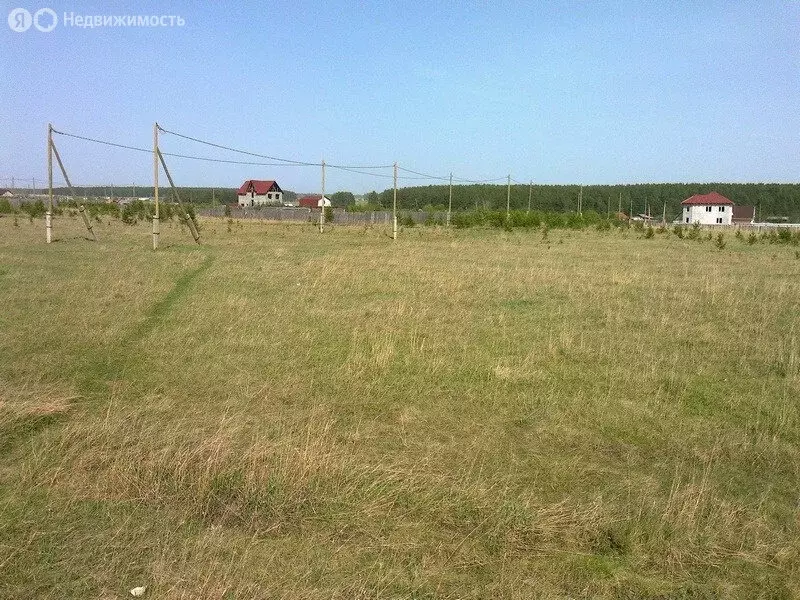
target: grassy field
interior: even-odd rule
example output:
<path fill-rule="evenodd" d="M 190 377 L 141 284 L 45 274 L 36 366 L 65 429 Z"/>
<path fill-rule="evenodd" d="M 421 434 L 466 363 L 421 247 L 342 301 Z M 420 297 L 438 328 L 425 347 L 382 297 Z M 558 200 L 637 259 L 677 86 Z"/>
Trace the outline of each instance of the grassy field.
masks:
<path fill-rule="evenodd" d="M 147 585 L 146 598 L 799 598 L 800 582 L 800 266 L 796 247 L 746 243 L 728 235 L 726 249 L 661 233 L 647 240 L 633 230 L 521 232 L 411 228 L 392 244 L 384 229 L 331 228 L 321 235 L 308 225 L 202 221 L 202 247 L 176 225 L 164 226 L 162 251 L 151 252 L 147 225 L 97 224 L 98 242 L 84 241 L 78 219 L 56 220 L 56 243 L 45 245 L 43 222 L 3 217 L 0 228 L 0 598 L 123 598 L 133 586 Z"/>

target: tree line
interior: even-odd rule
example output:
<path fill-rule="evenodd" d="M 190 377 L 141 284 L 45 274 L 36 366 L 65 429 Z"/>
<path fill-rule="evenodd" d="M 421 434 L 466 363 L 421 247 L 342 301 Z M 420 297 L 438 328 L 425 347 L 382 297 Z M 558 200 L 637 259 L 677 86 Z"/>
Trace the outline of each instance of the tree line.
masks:
<path fill-rule="evenodd" d="M 671 220 L 680 215 L 682 201 L 695 194 L 704 194 L 715 191 L 732 200 L 735 204 L 755 206 L 758 220 L 774 217 L 787 217 L 792 221 L 800 221 L 800 184 L 734 183 L 654 183 L 625 185 L 587 185 L 582 187 L 578 185 L 511 185 L 510 206 L 511 210 L 527 210 L 530 202 L 530 209 L 545 212 L 574 212 L 578 210 L 579 196 L 582 212 L 593 211 L 603 215 L 614 215 L 619 212 L 660 216 L 666 206 L 667 219 Z M 506 210 L 508 185 L 453 185 L 452 205 L 454 210 Z M 449 185 L 431 185 L 399 188 L 397 194 L 398 207 L 409 210 L 447 210 Z M 384 207 L 392 207 L 393 189 L 367 194 L 366 200 Z"/>
<path fill-rule="evenodd" d="M 800 221 L 800 184 L 761 183 L 648 183 L 625 185 L 587 185 L 582 187 L 578 185 L 511 185 L 510 206 L 512 210 L 527 210 L 529 202 L 531 209 L 544 212 L 577 212 L 580 196 L 581 210 L 613 215 L 619 212 L 660 216 L 665 208 L 669 221 L 680 215 L 680 202 L 693 195 L 717 191 L 739 205 L 755 206 L 757 220 L 766 220 L 772 217 L 786 217 L 791 221 Z M 506 210 L 507 186 L 502 184 L 453 185 L 452 205 L 454 210 Z M 445 211 L 448 205 L 449 185 L 399 187 L 397 194 L 398 209 L 405 210 Z M 182 187 L 178 190 L 184 202 L 203 205 L 220 204 L 233 204 L 237 202 L 237 190 L 233 188 Z M 109 197 L 152 197 L 154 188 L 125 186 L 76 187 L 76 194 L 95 200 Z M 381 192 L 373 191 L 365 195 L 367 206 L 376 209 L 392 208 L 393 190 L 389 188 Z M 327 194 L 334 207 L 353 207 L 356 198 L 349 190 Z M 284 201 L 294 201 L 299 196 L 296 192 L 284 190 Z M 57 195 L 69 195 L 68 188 L 53 188 Z M 169 199 L 170 190 L 164 187 L 159 194 Z"/>

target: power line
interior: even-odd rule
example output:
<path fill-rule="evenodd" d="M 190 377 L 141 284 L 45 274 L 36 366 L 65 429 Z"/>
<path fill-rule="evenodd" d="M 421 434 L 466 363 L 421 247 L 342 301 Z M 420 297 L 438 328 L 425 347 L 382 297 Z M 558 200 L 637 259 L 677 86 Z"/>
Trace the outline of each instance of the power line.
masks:
<path fill-rule="evenodd" d="M 278 162 L 239 161 L 168 152 L 162 152 L 163 156 L 215 163 L 251 166 L 312 166 L 321 167 L 322 163 L 301 161 L 286 159 L 239 149 L 208 141 L 171 131 L 158 126 L 162 132 L 202 144 L 225 150 Z M 391 179 L 393 175 L 364 171 L 368 169 L 379 169 L 392 168 L 394 165 L 342 165 L 325 163 L 328 167 L 363 175 Z M 133 146 L 61 131 L 54 128 L 53 133 L 85 141 L 139 152 L 152 153 L 152 149 Z M 402 176 L 397 177 L 406 181 L 431 179 L 443 181 L 449 180 L 449 176 L 438 176 L 409 169 L 398 166 L 398 170 L 416 175 L 418 177 Z M 507 178 L 502 177 L 480 180 L 474 180 L 454 176 L 453 181 L 459 183 L 478 184 L 499 182 Z"/>
<path fill-rule="evenodd" d="M 162 152 L 162 155 L 185 159 L 228 164 L 264 166 L 307 166 L 303 164 L 295 164 L 271 163 L 251 161 L 237 161 L 198 156 L 167 152 Z M 117 147 L 141 152 L 152 153 L 152 149 L 143 148 L 121 144 L 60 131 L 53 129 L 54 133 L 95 143 Z"/>
<path fill-rule="evenodd" d="M 159 130 L 165 133 L 186 139 L 191 141 L 230 151 L 272 160 L 303 166 L 322 166 L 321 161 L 320 163 L 314 162 L 301 161 L 276 157 L 239 149 L 182 134 L 165 129 L 159 126 Z M 348 169 L 376 169 L 393 168 L 392 164 L 380 165 L 339 165 L 326 163 L 326 166 L 335 168 Z"/>
<path fill-rule="evenodd" d="M 432 175 L 424 173 L 419 172 L 399 166 L 398 165 L 398 170 L 410 173 L 421 176 L 420 178 L 434 179 L 441 180 L 449 180 L 449 176 L 445 177 Z"/>
<path fill-rule="evenodd" d="M 321 166 L 321 163 L 309 162 L 286 159 L 252 152 L 234 148 L 211 142 L 190 136 L 171 131 L 158 126 L 159 130 L 165 133 L 206 145 L 229 151 L 270 160 L 280 161 L 282 163 L 286 163 L 303 166 Z"/>

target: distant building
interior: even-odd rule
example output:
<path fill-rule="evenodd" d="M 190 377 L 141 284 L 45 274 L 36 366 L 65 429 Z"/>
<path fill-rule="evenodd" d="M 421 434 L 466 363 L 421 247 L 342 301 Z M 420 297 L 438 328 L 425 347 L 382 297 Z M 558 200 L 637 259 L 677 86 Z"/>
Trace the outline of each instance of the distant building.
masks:
<path fill-rule="evenodd" d="M 13 197 L 14 195 L 11 191 L 7 190 L 2 190 L 2 193 L 0 193 L 0 197 L 9 198 Z"/>
<path fill-rule="evenodd" d="M 238 190 L 238 206 L 243 207 L 265 205 L 282 205 L 283 201 L 283 192 L 275 180 L 246 180 Z"/>
<path fill-rule="evenodd" d="M 681 203 L 682 209 L 682 221 L 684 224 L 717 225 L 732 225 L 734 204 L 731 200 L 716 192 L 711 192 L 708 194 L 696 194 L 685 200 Z"/>
<path fill-rule="evenodd" d="M 755 206 L 733 206 L 732 220 L 733 224 L 751 224 L 755 222 Z"/>
<path fill-rule="evenodd" d="M 301 197 L 298 202 L 298 206 L 302 207 L 313 208 L 317 208 L 322 206 L 329 207 L 331 206 L 331 202 L 329 198 L 325 197 L 323 203 L 323 196 L 319 194 L 312 194 Z"/>

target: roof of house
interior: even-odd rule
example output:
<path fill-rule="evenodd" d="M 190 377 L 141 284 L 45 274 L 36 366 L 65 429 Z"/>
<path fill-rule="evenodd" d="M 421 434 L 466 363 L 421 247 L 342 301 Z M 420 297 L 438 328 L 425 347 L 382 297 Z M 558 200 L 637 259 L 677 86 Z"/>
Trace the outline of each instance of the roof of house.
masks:
<path fill-rule="evenodd" d="M 2 189 L 0 191 L 0 196 L 6 197 L 10 197 L 14 195 L 13 194 L 10 190 Z"/>
<path fill-rule="evenodd" d="M 317 207 L 323 196 L 320 194 L 309 194 L 302 197 L 298 199 L 298 205 L 308 207 Z M 330 199 L 327 197 L 325 197 L 326 205 L 330 205 Z"/>
<path fill-rule="evenodd" d="M 732 201 L 718 193 L 714 191 L 707 194 L 696 194 L 681 202 L 681 205 L 734 205 Z"/>
<path fill-rule="evenodd" d="M 270 191 L 282 191 L 274 180 L 246 180 L 238 190 L 238 195 L 243 195 L 251 192 L 252 191 L 259 195 L 263 195 Z"/>
<path fill-rule="evenodd" d="M 755 216 L 755 206 L 734 206 L 732 215 L 732 219 L 735 221 L 741 220 L 748 221 L 752 221 Z"/>

